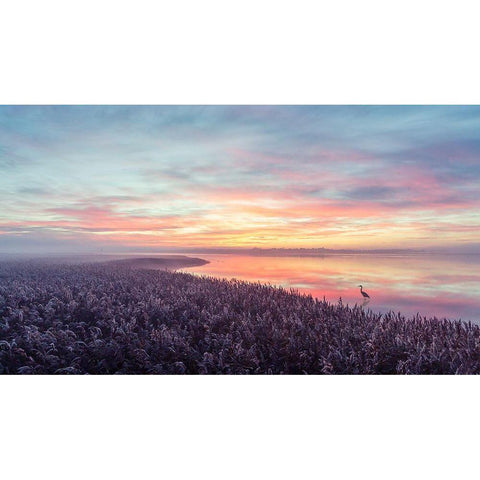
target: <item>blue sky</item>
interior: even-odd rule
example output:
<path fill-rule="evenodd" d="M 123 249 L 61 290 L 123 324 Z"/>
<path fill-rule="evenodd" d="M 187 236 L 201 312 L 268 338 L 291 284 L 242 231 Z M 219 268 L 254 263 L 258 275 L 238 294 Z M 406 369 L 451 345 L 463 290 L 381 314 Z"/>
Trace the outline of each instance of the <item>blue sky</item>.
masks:
<path fill-rule="evenodd" d="M 145 248 L 219 246 L 245 247 L 258 246 L 385 248 L 416 248 L 456 246 L 463 249 L 478 242 L 480 192 L 480 107 L 473 106 L 91 106 L 0 106 L 0 251 Z"/>

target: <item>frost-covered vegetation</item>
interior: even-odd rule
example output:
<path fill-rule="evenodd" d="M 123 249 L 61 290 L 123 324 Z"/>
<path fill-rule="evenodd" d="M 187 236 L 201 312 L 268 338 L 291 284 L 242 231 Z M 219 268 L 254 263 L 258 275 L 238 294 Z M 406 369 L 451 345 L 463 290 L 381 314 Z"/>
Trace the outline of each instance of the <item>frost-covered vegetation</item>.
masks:
<path fill-rule="evenodd" d="M 198 277 L 188 274 L 136 269 L 120 264 L 57 265 L 33 262 L 2 262 L 0 266 L 0 372 L 5 374 L 30 373 L 170 373 L 235 373 L 240 374 L 279 373 L 292 374 L 311 373 L 364 374 L 383 373 L 480 373 L 480 326 L 458 321 L 416 318 L 406 319 L 397 314 L 381 315 L 355 307 L 331 304 L 294 292 L 259 284 Z"/>

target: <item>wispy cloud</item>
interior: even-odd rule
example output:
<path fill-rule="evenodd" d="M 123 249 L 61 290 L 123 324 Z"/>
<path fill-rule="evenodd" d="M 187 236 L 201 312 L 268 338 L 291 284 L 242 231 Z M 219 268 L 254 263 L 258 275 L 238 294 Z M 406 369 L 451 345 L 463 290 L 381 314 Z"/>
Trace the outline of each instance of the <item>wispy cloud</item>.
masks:
<path fill-rule="evenodd" d="M 80 106 L 74 107 L 0 106 L 0 234 L 0 248 L 20 236 L 33 240 L 48 237 L 48 241 L 104 242 L 134 246 L 248 245 L 297 246 L 419 247 L 474 243 L 480 222 L 478 213 L 480 205 L 480 108 L 464 106 L 427 107 L 403 106 L 330 106 L 318 107 L 272 106 L 178 107 Z"/>

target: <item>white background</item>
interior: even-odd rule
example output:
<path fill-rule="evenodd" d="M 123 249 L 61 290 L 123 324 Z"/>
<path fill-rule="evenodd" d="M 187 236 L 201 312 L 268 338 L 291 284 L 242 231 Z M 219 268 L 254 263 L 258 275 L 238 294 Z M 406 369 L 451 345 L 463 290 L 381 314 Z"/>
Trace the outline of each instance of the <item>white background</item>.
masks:
<path fill-rule="evenodd" d="M 0 103 L 189 104 L 327 104 L 480 103 L 478 11 L 474 1 L 314 1 L 138 1 L 2 1 L 0 8 Z M 271 479 L 435 479 L 470 478 L 478 473 L 477 451 L 479 426 L 477 377 L 224 377 L 144 377 L 0 377 L 0 449 L 2 478 L 11 479 Z"/>

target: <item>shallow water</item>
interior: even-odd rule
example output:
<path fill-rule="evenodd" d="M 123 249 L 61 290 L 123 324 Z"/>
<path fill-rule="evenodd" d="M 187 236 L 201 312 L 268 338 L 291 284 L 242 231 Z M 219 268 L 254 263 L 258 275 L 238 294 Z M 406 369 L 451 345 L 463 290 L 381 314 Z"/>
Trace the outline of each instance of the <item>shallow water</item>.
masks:
<path fill-rule="evenodd" d="M 423 316 L 468 320 L 480 323 L 480 255 L 450 255 L 446 256 L 432 255 L 331 255 L 323 257 L 264 257 L 233 255 L 218 255 L 197 254 L 197 256 L 210 261 L 207 265 L 185 269 L 189 273 L 262 282 L 306 292 L 321 299 L 325 297 L 328 301 L 337 302 L 341 296 L 343 302 L 351 305 L 364 303 L 358 287 L 361 283 L 372 298 L 365 307 L 378 312 L 399 311 L 409 316 L 419 313 Z"/>

